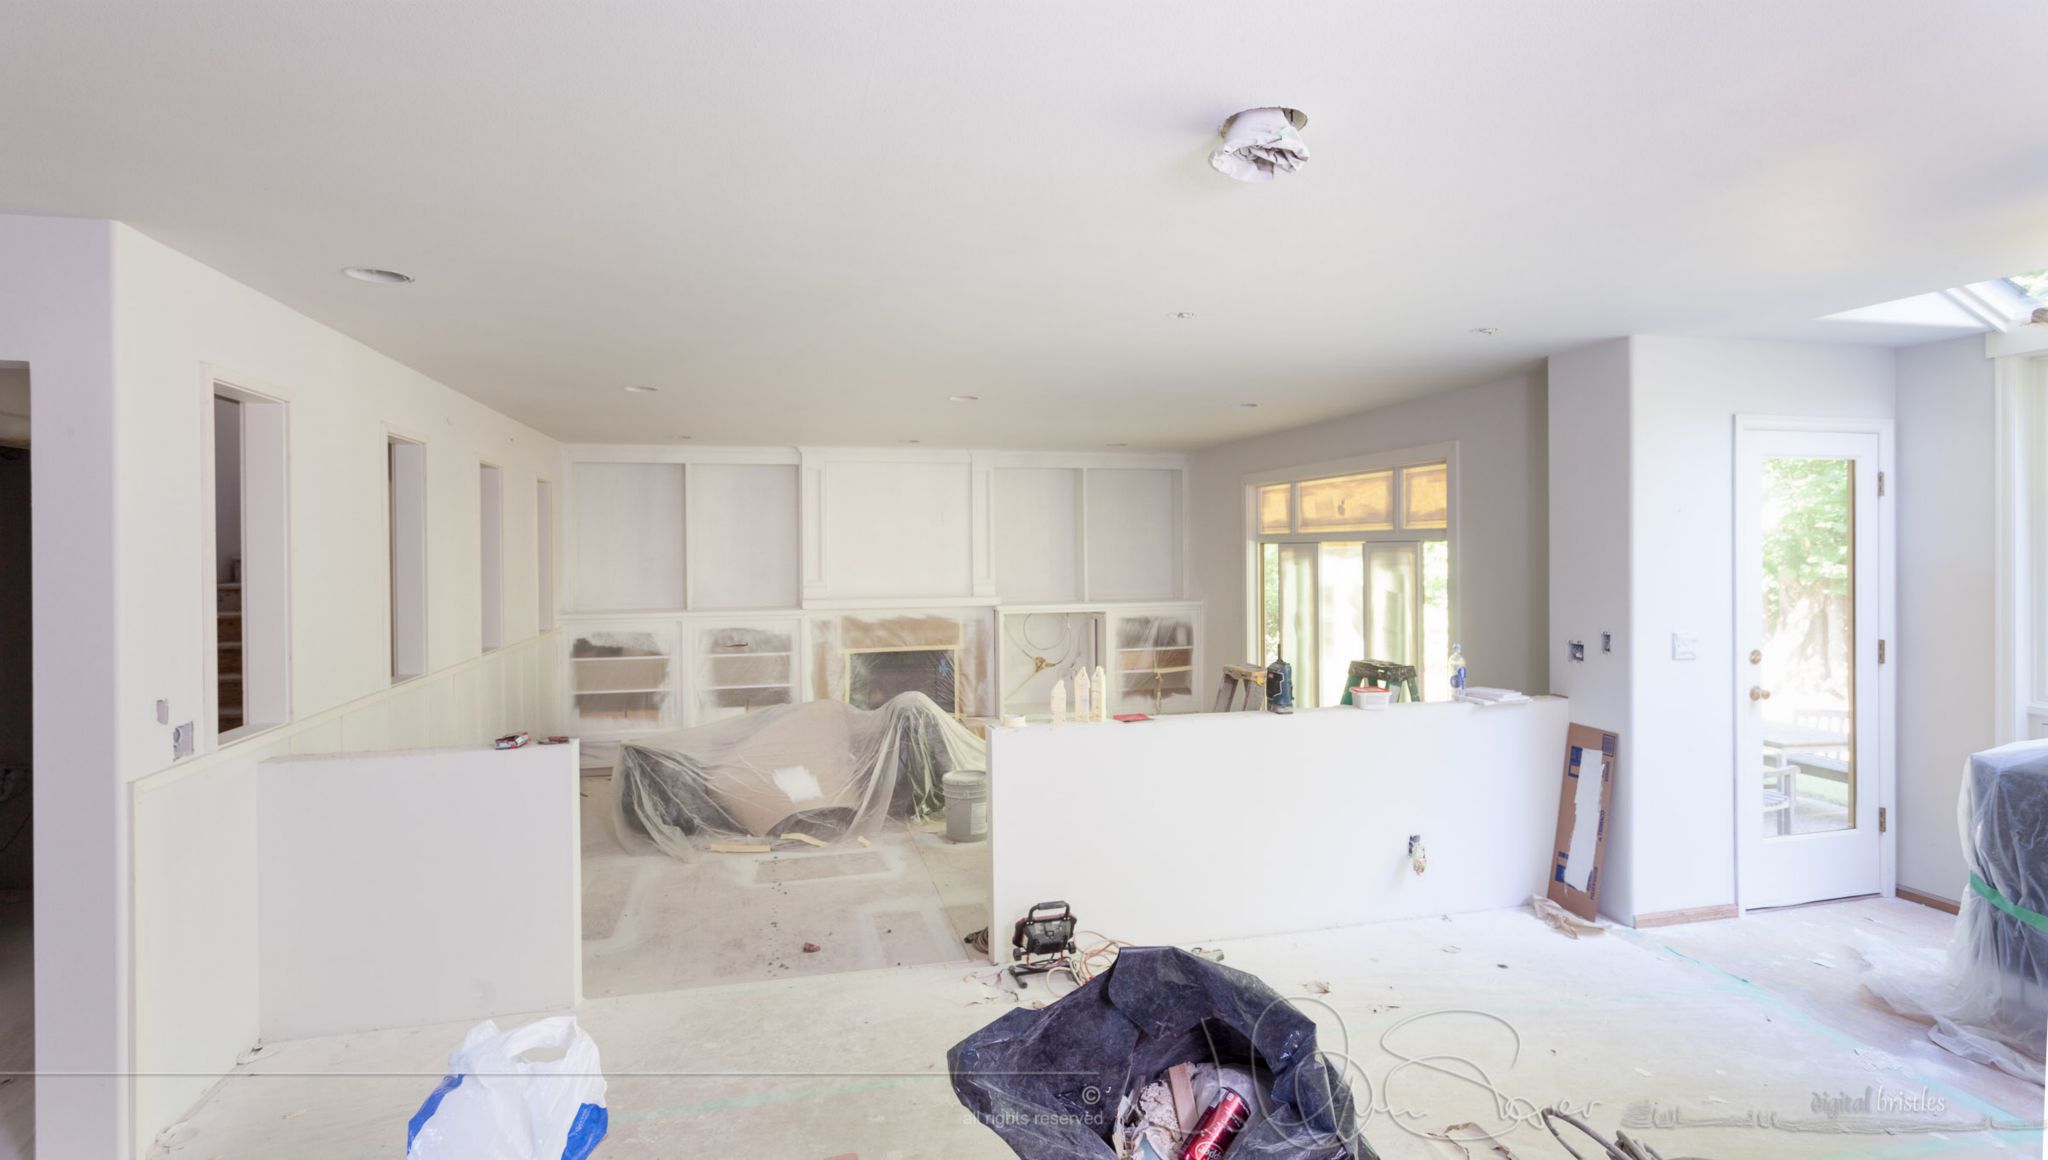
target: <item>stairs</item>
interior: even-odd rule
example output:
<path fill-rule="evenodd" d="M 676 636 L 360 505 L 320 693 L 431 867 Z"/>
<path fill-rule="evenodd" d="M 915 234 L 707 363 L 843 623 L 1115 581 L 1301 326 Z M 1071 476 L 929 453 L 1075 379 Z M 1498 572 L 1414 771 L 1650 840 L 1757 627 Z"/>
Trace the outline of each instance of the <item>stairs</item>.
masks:
<path fill-rule="evenodd" d="M 223 734 L 244 725 L 242 585 L 238 582 L 224 582 L 217 586 L 217 680 L 218 732 Z"/>

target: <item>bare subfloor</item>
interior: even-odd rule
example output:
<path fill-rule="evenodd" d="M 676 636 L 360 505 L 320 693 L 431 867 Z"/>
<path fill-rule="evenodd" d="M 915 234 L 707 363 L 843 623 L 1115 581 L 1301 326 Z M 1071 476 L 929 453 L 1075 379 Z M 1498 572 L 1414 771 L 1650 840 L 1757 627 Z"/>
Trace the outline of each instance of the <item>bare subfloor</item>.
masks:
<path fill-rule="evenodd" d="M 1322 1047 L 1351 1056 L 1368 1139 L 1386 1157 L 1457 1157 L 1459 1151 L 1426 1135 L 1468 1121 L 1496 1131 L 1521 1160 L 1567 1155 L 1520 1116 L 1565 1102 L 1608 1130 L 1622 1125 L 1669 1157 L 1751 1158 L 2039 1156 L 2042 1091 L 1939 1053 L 1916 1023 L 1880 1012 L 1857 984 L 1856 930 L 1918 946 L 1942 942 L 1952 919 L 1905 902 L 1871 899 L 1691 926 L 1569 940 L 1517 910 L 1220 943 L 1230 965 L 1256 973 L 1287 995 L 1329 987 L 1308 1009 L 1322 1026 Z M 694 1156 L 788 1160 L 1006 1157 L 1007 1146 L 960 1111 L 945 1076 L 945 1049 L 1012 1006 L 950 963 L 592 1000 L 577 1013 L 602 1050 L 613 1129 L 597 1155 L 609 1160 Z M 277 1044 L 218 1086 L 156 1156 L 327 1159 L 390 1156 L 465 1027 L 444 1026 Z M 1873 1112 L 1858 1114 L 1845 1100 L 1868 1100 Z M 1046 996 L 1035 982 L 1023 1001 Z"/>
<path fill-rule="evenodd" d="M 628 853 L 613 830 L 610 777 L 582 778 L 584 994 L 593 998 L 958 960 L 969 956 L 960 939 L 988 924 L 989 870 L 987 842 L 959 844 L 948 841 L 936 819 L 908 825 L 892 819 L 865 847 L 850 843 L 820 849 L 789 842 L 772 854 L 707 854 L 687 863 L 660 853 Z"/>

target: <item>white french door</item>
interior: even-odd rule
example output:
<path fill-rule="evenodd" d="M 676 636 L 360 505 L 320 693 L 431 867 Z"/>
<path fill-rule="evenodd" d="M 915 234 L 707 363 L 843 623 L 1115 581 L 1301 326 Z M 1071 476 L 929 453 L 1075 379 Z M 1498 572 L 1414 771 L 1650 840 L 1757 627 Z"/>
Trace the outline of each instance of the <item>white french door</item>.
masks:
<path fill-rule="evenodd" d="M 1735 504 L 1735 718 L 1738 845 L 1741 905 L 1747 909 L 1877 893 L 1885 882 L 1881 813 L 1884 808 L 1888 705 L 1879 674 L 1882 625 L 1890 583 L 1886 523 L 1880 517 L 1881 434 L 1875 431 L 1780 429 L 1744 426 L 1737 433 Z"/>

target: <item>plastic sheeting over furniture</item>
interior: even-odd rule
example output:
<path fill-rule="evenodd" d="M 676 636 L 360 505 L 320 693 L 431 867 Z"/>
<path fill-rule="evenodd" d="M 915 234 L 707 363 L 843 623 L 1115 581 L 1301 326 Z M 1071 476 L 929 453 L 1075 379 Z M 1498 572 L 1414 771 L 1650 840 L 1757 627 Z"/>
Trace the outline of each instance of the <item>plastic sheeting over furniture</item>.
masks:
<path fill-rule="evenodd" d="M 906 691 L 874 710 L 860 710 L 830 699 L 774 708 L 688 730 L 636 739 L 622 745 L 614 773 L 615 822 L 623 844 L 641 850 L 649 844 L 677 858 L 694 859 L 699 847 L 721 839 L 770 838 L 796 831 L 830 843 L 873 832 L 886 816 L 923 817 L 943 805 L 942 776 L 951 770 L 986 768 L 984 743 L 922 693 Z"/>
<path fill-rule="evenodd" d="M 1969 758 L 1959 802 L 1960 833 L 1970 872 L 1945 967 L 1928 958 L 1917 960 L 1871 942 L 1863 949 L 1873 968 L 1866 984 L 1886 1003 L 1901 1012 L 1935 1019 L 1929 1037 L 1948 1050 L 2040 1084 L 2048 1014 L 2048 740 L 2014 744 L 1976 754 Z"/>

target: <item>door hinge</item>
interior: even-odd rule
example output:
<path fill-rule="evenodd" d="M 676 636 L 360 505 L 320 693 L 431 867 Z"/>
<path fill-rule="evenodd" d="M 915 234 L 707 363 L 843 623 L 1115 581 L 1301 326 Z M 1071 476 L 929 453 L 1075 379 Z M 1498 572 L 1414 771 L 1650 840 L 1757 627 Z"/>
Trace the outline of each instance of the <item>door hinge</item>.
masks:
<path fill-rule="evenodd" d="M 1883 498 L 1886 494 L 1886 472 L 1879 470 L 1876 477 L 1877 493 L 1878 497 Z"/>
<path fill-rule="evenodd" d="M 1877 643 L 1877 662 L 1881 665 L 1887 663 L 1887 641 L 1881 638 Z"/>
<path fill-rule="evenodd" d="M 1879 831 L 1881 834 L 1887 832 L 1888 820 L 1887 808 L 1881 806 L 1878 815 Z"/>

